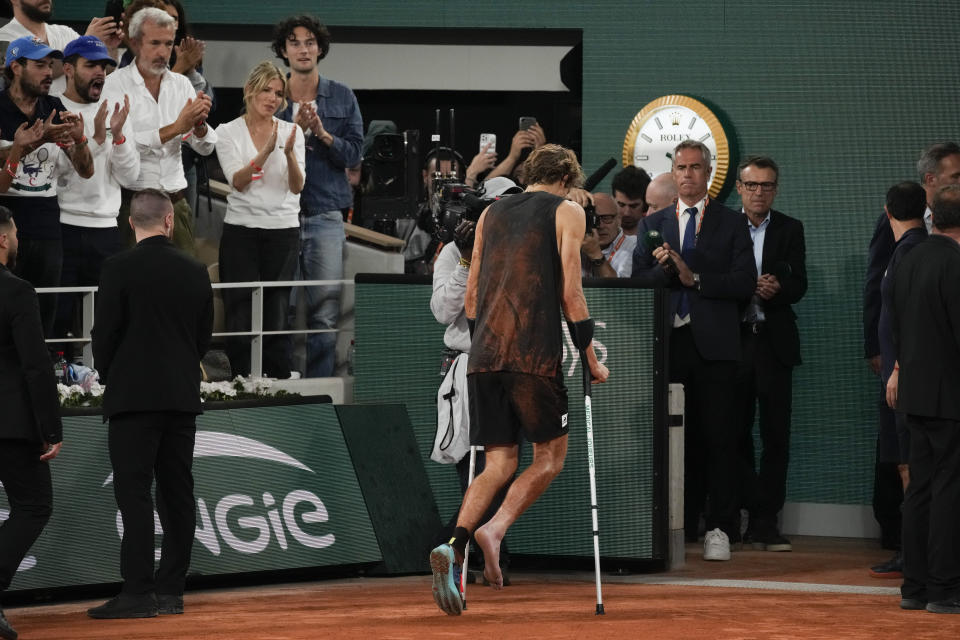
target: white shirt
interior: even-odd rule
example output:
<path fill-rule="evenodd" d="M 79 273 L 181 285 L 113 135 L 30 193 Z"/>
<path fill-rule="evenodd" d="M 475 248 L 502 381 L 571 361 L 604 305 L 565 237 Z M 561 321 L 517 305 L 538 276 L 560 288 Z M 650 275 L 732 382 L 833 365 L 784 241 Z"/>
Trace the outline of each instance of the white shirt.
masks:
<path fill-rule="evenodd" d="M 705 197 L 692 205 L 685 203 L 682 199 L 678 199 L 677 206 L 680 212 L 678 218 L 680 247 L 674 248 L 682 257 L 682 250 L 686 228 L 690 215 L 685 210 L 689 208 L 697 208 L 695 229 L 699 230 L 703 218 L 706 201 Z M 673 324 L 674 328 L 680 327 L 689 323 L 690 321 L 689 315 L 682 317 L 675 315 Z"/>
<path fill-rule="evenodd" d="M 61 97 L 62 101 L 70 112 L 82 114 L 84 122 L 84 131 L 94 163 L 94 175 L 88 179 L 83 179 L 75 172 L 65 172 L 58 177 L 58 196 L 61 223 L 76 226 L 102 228 L 116 227 L 116 221 L 121 203 L 121 186 L 128 186 L 136 180 L 140 170 L 140 159 L 131 137 L 119 145 L 113 144 L 113 137 L 108 127 L 104 144 L 99 144 L 94 140 L 95 118 L 103 99 L 96 103 L 83 104 Z M 108 125 L 115 103 L 111 101 L 106 124 Z"/>
<path fill-rule="evenodd" d="M 183 137 L 176 135 L 165 143 L 160 143 L 160 129 L 174 122 L 179 116 L 188 99 L 196 99 L 197 93 L 190 82 L 184 75 L 165 70 L 161 80 L 159 96 L 156 101 L 147 87 L 135 61 L 129 65 L 118 70 L 107 76 L 103 93 L 109 100 L 122 102 L 124 93 L 130 98 L 131 110 L 123 130 L 135 143 L 140 156 L 140 174 L 131 189 L 157 188 L 172 194 L 187 187 L 181 156 L 181 142 L 185 140 L 198 154 L 206 156 L 213 152 L 217 137 L 213 127 L 207 126 L 204 138 L 199 138 L 191 132 Z"/>
<path fill-rule="evenodd" d="M 243 191 L 231 190 L 227 197 L 227 210 L 224 223 L 254 228 L 273 229 L 299 227 L 300 195 L 292 193 L 289 188 L 287 159 L 283 151 L 283 146 L 290 134 L 291 129 L 296 129 L 294 149 L 296 160 L 302 175 L 305 170 L 305 154 L 304 137 L 300 127 L 293 123 L 283 121 L 273 117 L 274 122 L 278 122 L 277 148 L 271 152 L 262 168 L 262 178 L 252 181 Z M 249 164 L 258 152 L 245 121 L 242 116 L 218 126 L 216 146 L 217 155 L 227 183 L 232 187 L 234 174 Z"/>
<path fill-rule="evenodd" d="M 45 42 L 50 47 L 61 52 L 68 43 L 81 36 L 68 25 L 44 24 L 45 36 L 39 39 Z M 35 35 L 14 17 L 4 26 L 0 30 L 0 42 L 8 43 L 19 38 Z M 61 75 L 52 82 L 49 94 L 59 97 L 65 91 L 66 83 L 65 75 Z M 3 44 L 3 51 L 6 51 L 6 44 Z"/>
<path fill-rule="evenodd" d="M 933 226 L 932 211 L 927 205 L 923 218 L 928 234 L 932 233 Z"/>
<path fill-rule="evenodd" d="M 637 235 L 625 235 L 621 229 L 617 237 L 603 250 L 603 254 L 609 261 L 611 266 L 617 274 L 617 277 L 631 277 L 632 273 L 632 258 L 637 242 Z"/>
<path fill-rule="evenodd" d="M 621 228 L 618 234 L 608 246 L 602 249 L 602 254 L 608 261 L 615 272 L 617 277 L 624 278 L 628 278 L 632 276 L 632 256 L 637 243 L 637 235 L 625 235 Z M 581 271 L 583 277 L 592 277 L 592 270 L 588 267 L 582 267 Z"/>
<path fill-rule="evenodd" d="M 2 195 L 17 197 L 57 197 L 58 178 L 66 174 L 72 173 L 79 179 L 71 160 L 68 155 L 53 142 L 48 142 L 42 144 L 31 152 L 22 157 L 18 164 L 17 173 L 8 191 Z M 14 142 L 7 140 L 0 140 L 0 149 L 9 149 Z"/>
<path fill-rule="evenodd" d="M 464 352 L 470 352 L 471 343 L 464 305 L 469 268 L 459 265 L 461 254 L 455 243 L 451 242 L 443 247 L 434 265 L 433 280 L 433 290 L 430 302 L 431 310 L 437 321 L 447 326 L 444 335 L 444 343 L 448 348 Z"/>

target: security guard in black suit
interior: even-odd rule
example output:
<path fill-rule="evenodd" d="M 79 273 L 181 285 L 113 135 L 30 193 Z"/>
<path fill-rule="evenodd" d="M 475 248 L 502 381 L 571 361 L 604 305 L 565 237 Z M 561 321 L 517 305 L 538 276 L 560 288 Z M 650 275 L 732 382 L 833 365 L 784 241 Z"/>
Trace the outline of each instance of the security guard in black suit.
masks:
<path fill-rule="evenodd" d="M 212 291 L 206 267 L 173 245 L 174 209 L 166 193 L 148 188 L 133 196 L 130 219 L 138 244 L 132 249 L 112 256 L 103 264 L 92 338 L 95 363 L 105 381 L 104 419 L 109 421 L 109 447 L 114 476 L 114 491 L 124 528 L 121 550 L 121 573 L 124 583 L 119 596 L 87 612 L 94 618 L 154 617 L 159 613 L 183 613 L 182 595 L 195 532 L 192 462 L 196 431 L 195 416 L 201 412 L 200 385 L 200 361 L 210 344 L 213 318 Z M 159 565 L 154 575 L 154 534 L 153 501 L 149 493 L 155 477 L 157 485 L 157 509 L 164 532 Z"/>
<path fill-rule="evenodd" d="M 17 229 L 10 210 L 0 205 L 0 410 L 3 414 L 0 424 L 0 477 L 10 508 L 9 516 L 0 528 L 0 594 L 8 588 L 18 567 L 29 549 L 42 531 L 52 512 L 52 487 L 50 471 L 47 462 L 58 454 L 62 445 L 62 427 L 53 367 L 44 343 L 37 294 L 29 283 L 12 274 L 17 252 Z M 11 639 L 17 636 L 0 609 L 0 638 Z"/>
<path fill-rule="evenodd" d="M 671 288 L 670 310 L 673 327 L 669 337 L 669 380 L 684 384 L 686 421 L 685 436 L 685 527 L 688 538 L 696 539 L 698 522 L 705 491 L 710 492 L 703 557 L 708 560 L 730 560 L 730 542 L 740 542 L 736 481 L 736 447 L 737 425 L 733 409 L 734 380 L 740 355 L 740 324 L 742 308 L 756 288 L 757 277 L 750 237 L 741 215 L 708 197 L 708 185 L 712 167 L 709 149 L 700 142 L 688 140 L 678 144 L 673 153 L 673 174 L 679 193 L 677 205 L 656 212 L 642 219 L 633 265 L 633 277 L 648 285 Z M 651 250 L 642 239 L 653 230 L 659 233 L 665 243 Z"/>
<path fill-rule="evenodd" d="M 887 401 L 906 415 L 910 434 L 909 481 L 904 497 L 902 543 L 904 580 L 901 591 L 903 609 L 925 609 L 937 613 L 960 614 L 960 518 L 956 512 L 960 500 L 960 382 L 960 207 L 960 184 L 940 188 L 933 201 L 933 233 L 902 259 L 893 277 L 893 332 L 898 364 L 887 385 Z"/>

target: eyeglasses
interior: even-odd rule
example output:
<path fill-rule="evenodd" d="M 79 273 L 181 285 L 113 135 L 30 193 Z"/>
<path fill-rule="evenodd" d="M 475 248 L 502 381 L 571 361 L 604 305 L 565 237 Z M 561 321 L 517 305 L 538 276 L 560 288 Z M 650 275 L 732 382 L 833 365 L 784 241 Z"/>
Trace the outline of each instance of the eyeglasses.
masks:
<path fill-rule="evenodd" d="M 627 203 L 619 201 L 616 202 L 617 207 L 623 209 L 628 209 L 632 211 L 638 211 L 643 212 L 647 210 L 648 205 L 644 201 L 640 201 L 631 203 Z"/>
<path fill-rule="evenodd" d="M 612 224 L 616 219 L 616 214 L 611 214 L 607 215 L 597 215 L 596 217 L 599 223 L 604 224 Z"/>
<path fill-rule="evenodd" d="M 754 182 L 750 181 L 744 182 L 740 182 L 745 189 L 749 191 L 754 192 L 760 189 L 764 192 L 771 192 L 775 191 L 778 185 L 777 182 Z"/>

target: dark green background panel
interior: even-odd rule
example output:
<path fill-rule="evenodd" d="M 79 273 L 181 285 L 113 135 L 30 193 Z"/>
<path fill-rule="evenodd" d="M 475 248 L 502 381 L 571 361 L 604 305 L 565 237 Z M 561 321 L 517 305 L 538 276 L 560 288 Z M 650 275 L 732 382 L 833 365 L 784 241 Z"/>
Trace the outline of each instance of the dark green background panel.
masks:
<path fill-rule="evenodd" d="M 418 444 L 404 405 L 342 405 L 336 407 L 344 437 L 384 561 L 382 569 L 387 574 L 429 572 L 428 553 L 437 543 L 441 525 L 434 498 L 422 461 Z"/>
<path fill-rule="evenodd" d="M 293 406 L 252 407 L 209 411 L 198 418 L 198 432 L 194 460 L 195 495 L 199 512 L 190 575 L 230 574 L 269 570 L 378 563 L 382 558 L 333 405 L 300 404 Z M 51 519 L 15 577 L 10 589 L 18 590 L 115 582 L 119 580 L 119 519 L 114 497 L 105 426 L 98 415 L 64 417 L 64 451 L 51 465 L 54 484 L 54 511 Z M 0 511 L 9 508 L 4 494 L 0 493 Z"/>

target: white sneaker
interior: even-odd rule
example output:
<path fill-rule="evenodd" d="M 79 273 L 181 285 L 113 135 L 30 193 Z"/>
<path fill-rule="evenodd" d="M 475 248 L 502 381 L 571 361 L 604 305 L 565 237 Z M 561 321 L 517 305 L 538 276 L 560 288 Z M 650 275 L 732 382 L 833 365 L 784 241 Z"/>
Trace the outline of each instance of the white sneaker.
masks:
<path fill-rule="evenodd" d="M 731 557 L 729 538 L 722 530 L 716 528 L 705 533 L 704 544 L 704 552 L 703 559 L 707 561 L 728 561 Z"/>

